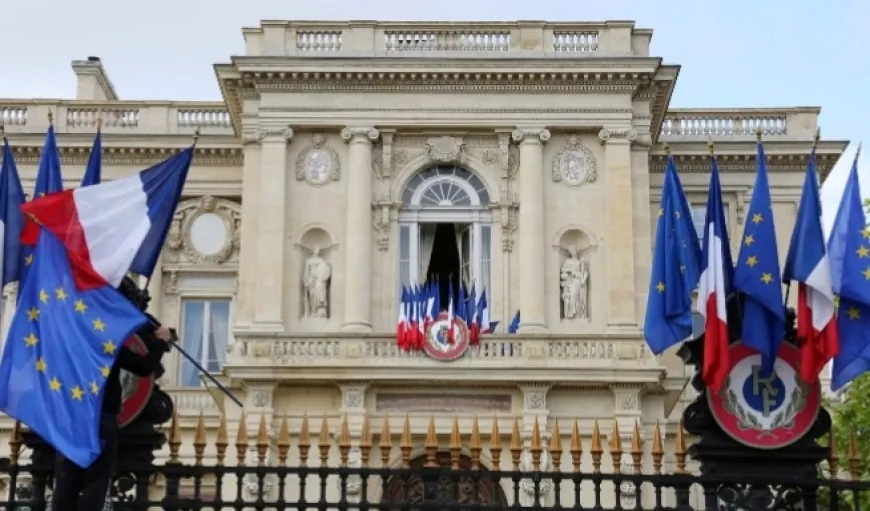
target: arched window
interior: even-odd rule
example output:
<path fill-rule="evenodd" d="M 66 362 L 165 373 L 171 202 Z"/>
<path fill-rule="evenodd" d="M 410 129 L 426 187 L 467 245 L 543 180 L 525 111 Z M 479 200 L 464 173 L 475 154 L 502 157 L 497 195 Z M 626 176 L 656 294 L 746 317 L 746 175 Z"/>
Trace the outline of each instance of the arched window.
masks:
<path fill-rule="evenodd" d="M 411 178 L 402 193 L 403 206 L 399 216 L 400 234 L 399 272 L 401 285 L 421 284 L 434 279 L 442 283 L 448 280 L 456 287 L 463 283 L 468 290 L 473 286 L 479 295 L 483 288 L 489 288 L 491 269 L 492 216 L 489 210 L 490 195 L 480 178 L 464 168 L 452 166 L 436 166 L 422 171 Z"/>

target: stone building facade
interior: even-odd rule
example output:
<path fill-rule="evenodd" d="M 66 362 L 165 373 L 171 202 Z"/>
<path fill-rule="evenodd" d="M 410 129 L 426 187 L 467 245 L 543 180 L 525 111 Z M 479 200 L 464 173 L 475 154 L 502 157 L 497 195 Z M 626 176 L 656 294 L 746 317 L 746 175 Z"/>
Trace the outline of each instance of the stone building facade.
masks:
<path fill-rule="evenodd" d="M 245 402 L 251 435 L 263 416 L 273 438 L 280 418 L 297 431 L 304 415 L 327 417 L 334 426 L 346 415 L 352 438 L 358 438 L 366 414 L 378 425 L 384 416 L 409 417 L 412 434 L 422 442 L 430 416 L 447 432 L 455 414 L 465 436 L 476 413 L 485 432 L 496 415 L 504 432 L 518 418 L 527 439 L 536 418 L 545 432 L 553 420 L 579 421 L 581 435 L 589 437 L 594 419 L 628 438 L 636 422 L 645 435 L 659 422 L 672 443 L 689 372 L 673 353 L 653 357 L 641 337 L 653 237 L 668 144 L 677 163 L 697 223 L 703 222 L 709 167 L 708 140 L 718 153 L 732 246 L 736 253 L 755 172 L 755 131 L 761 128 L 767 154 L 781 258 L 791 232 L 820 108 L 736 109 L 669 109 L 680 68 L 649 54 L 652 31 L 627 22 L 536 22 L 442 23 L 265 21 L 244 31 L 246 54 L 215 65 L 222 102 L 121 101 L 98 59 L 72 62 L 78 81 L 76 100 L 0 99 L 0 118 L 5 123 L 26 188 L 32 185 L 50 111 L 54 116 L 67 186 L 79 184 L 98 119 L 104 123 L 104 179 L 129 175 L 190 144 L 195 127 L 202 131 L 186 188 L 157 272 L 149 282 L 153 313 L 180 331 L 185 346 Z M 444 362 L 397 348 L 394 335 L 401 285 L 421 282 L 447 253 L 460 254 L 452 274 L 488 293 L 491 317 L 502 325 L 454 362 Z M 195 371 L 173 353 L 163 383 L 174 395 L 186 436 L 202 413 L 212 436 L 223 412 L 234 425 L 242 410 L 203 383 Z M 832 168 L 847 143 L 822 140 L 816 153 L 823 176 Z M 585 268 L 583 286 L 571 288 L 560 277 L 565 266 Z M 504 333 L 517 310 L 522 321 L 517 335 Z"/>

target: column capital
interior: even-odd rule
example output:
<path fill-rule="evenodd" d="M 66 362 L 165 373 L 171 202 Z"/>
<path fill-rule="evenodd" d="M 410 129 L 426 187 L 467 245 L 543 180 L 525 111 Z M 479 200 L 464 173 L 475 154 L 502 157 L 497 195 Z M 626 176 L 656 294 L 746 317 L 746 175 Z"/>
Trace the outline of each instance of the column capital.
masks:
<path fill-rule="evenodd" d="M 282 141 L 288 144 L 294 135 L 294 130 L 289 126 L 283 127 L 279 127 L 261 127 L 254 131 L 243 133 L 242 138 L 243 144 L 260 143 L 267 141 L 272 142 L 278 142 Z"/>
<path fill-rule="evenodd" d="M 545 128 L 533 127 L 518 127 L 511 132 L 512 139 L 516 142 L 529 142 L 533 143 L 546 142 L 551 138 L 551 134 L 549 130 Z"/>
<path fill-rule="evenodd" d="M 341 137 L 347 142 L 359 141 L 374 142 L 379 138 L 380 133 L 376 128 L 370 127 L 347 127 L 341 130 Z"/>
<path fill-rule="evenodd" d="M 638 139 L 638 132 L 633 128 L 617 128 L 613 129 L 609 128 L 603 128 L 599 131 L 598 135 L 602 145 L 609 143 L 624 143 L 628 144 L 633 143 Z"/>

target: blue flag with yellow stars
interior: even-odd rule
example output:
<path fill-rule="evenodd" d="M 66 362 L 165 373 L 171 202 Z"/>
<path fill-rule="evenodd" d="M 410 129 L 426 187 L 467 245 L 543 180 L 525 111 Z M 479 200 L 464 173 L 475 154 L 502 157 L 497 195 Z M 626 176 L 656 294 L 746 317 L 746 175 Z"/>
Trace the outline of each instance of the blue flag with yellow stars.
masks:
<path fill-rule="evenodd" d="M 124 341 L 147 321 L 145 316 L 112 287 L 108 286 L 79 293 L 75 286 L 68 257 L 62 243 L 46 230 L 41 230 L 30 275 L 21 288 L 21 298 L 10 326 L 0 366 L 0 410 L 26 425 L 68 459 L 83 467 L 87 467 L 100 455 L 99 422 L 105 381 Z"/>
<path fill-rule="evenodd" d="M 838 390 L 861 374 L 870 370 L 870 231 L 863 210 L 858 178 L 857 158 L 851 170 L 832 230 L 829 245 L 832 262 L 832 279 L 835 291 L 839 293 L 840 299 L 838 309 L 838 327 L 840 338 L 840 352 L 834 359 L 832 377 L 832 389 Z"/>
<path fill-rule="evenodd" d="M 651 351 L 657 354 L 689 337 L 693 331 L 692 294 L 699 282 L 701 253 L 698 238 L 693 225 L 687 199 L 682 188 L 673 159 L 669 156 L 666 171 L 658 218 L 649 292 L 644 327 L 644 334 Z"/>
<path fill-rule="evenodd" d="M 741 246 L 733 279 L 733 287 L 745 295 L 743 318 L 742 342 L 762 354 L 762 373 L 766 376 L 771 374 L 785 331 L 785 316 L 779 262 L 765 156 L 761 142 L 757 143 L 757 175 L 746 219 Z"/>

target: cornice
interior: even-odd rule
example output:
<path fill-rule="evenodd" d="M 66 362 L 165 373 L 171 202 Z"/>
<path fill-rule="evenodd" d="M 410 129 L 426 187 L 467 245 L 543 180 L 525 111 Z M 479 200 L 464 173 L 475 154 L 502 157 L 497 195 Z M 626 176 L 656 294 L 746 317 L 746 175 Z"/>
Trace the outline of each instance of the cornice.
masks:
<path fill-rule="evenodd" d="M 152 147 L 134 147 L 115 146 L 111 147 L 103 147 L 103 164 L 114 165 L 150 165 L 166 159 L 184 149 L 182 148 Z M 243 162 L 243 149 L 239 147 L 223 148 L 196 147 L 192 166 L 241 166 Z M 58 147 L 62 164 L 86 164 L 90 153 L 90 147 Z M 33 146 L 15 145 L 12 150 L 17 164 L 38 164 L 42 150 L 42 146 Z"/>
<path fill-rule="evenodd" d="M 767 159 L 768 171 L 776 173 L 798 173 L 805 172 L 808 164 L 808 154 L 773 154 L 767 153 Z M 717 154 L 717 161 L 720 172 L 725 173 L 739 173 L 754 172 L 756 167 L 756 153 L 749 154 Z M 710 159 L 709 154 L 673 154 L 674 159 L 679 173 L 710 173 Z M 824 179 L 839 159 L 840 154 L 816 154 L 816 162 L 821 178 Z M 652 153 L 650 157 L 649 169 L 651 173 L 664 173 L 667 158 L 666 154 L 658 154 Z"/>

